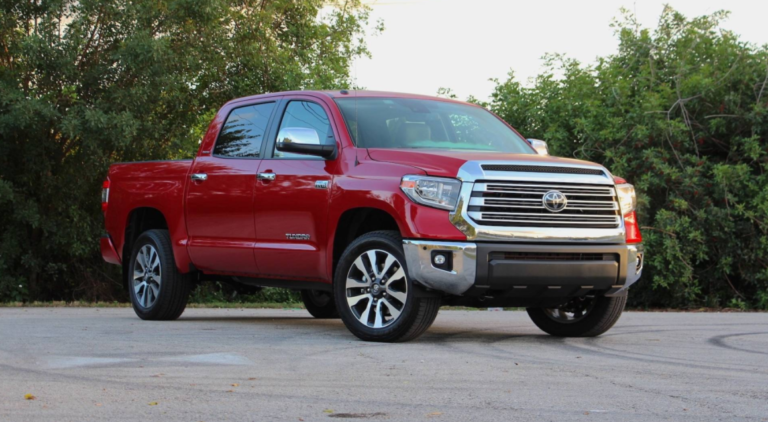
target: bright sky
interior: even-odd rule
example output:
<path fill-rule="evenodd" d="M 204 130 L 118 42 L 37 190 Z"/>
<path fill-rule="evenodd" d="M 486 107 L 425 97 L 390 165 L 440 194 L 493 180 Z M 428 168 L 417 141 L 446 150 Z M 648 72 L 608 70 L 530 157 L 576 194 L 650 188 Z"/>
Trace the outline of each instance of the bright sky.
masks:
<path fill-rule="evenodd" d="M 593 63 L 596 57 L 615 52 L 618 44 L 610 24 L 614 17 L 620 17 L 620 7 L 635 11 L 642 26 L 654 29 L 666 2 L 689 18 L 724 9 L 732 12 L 723 26 L 741 35 L 742 39 L 761 45 L 768 43 L 768 31 L 766 25 L 768 14 L 768 0 L 667 0 L 593 0 L 571 1 L 541 0 L 535 1 L 491 0 L 363 0 L 372 7 L 371 28 L 379 18 L 384 21 L 385 31 L 377 36 L 367 36 L 366 41 L 372 54 L 372 59 L 358 59 L 351 69 L 358 85 L 370 89 L 435 95 L 439 87 L 449 87 L 463 100 L 470 94 L 482 99 L 488 99 L 495 85 L 488 78 L 504 79 L 511 68 L 519 80 L 526 81 L 540 72 L 542 62 L 540 58 L 546 53 L 563 53 L 584 63 Z"/>

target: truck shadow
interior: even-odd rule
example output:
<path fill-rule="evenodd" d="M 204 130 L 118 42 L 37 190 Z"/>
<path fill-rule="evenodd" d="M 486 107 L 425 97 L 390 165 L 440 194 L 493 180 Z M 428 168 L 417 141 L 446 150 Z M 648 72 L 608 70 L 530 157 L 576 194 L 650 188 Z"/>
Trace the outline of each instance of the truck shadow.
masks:
<path fill-rule="evenodd" d="M 291 328 L 322 329 L 322 335 L 327 336 L 329 332 L 342 338 L 349 339 L 354 337 L 344 325 L 340 319 L 318 319 L 308 315 L 282 316 L 209 316 L 183 316 L 173 323 L 175 324 L 192 323 L 215 323 L 215 325 L 208 325 L 199 329 L 206 330 L 222 328 L 236 324 L 239 326 L 244 325 L 255 327 Z M 445 327 L 433 326 L 420 337 L 407 343 L 432 343 L 436 344 L 455 342 L 495 343 L 506 340 L 534 341 L 552 344 L 561 343 L 566 339 L 550 336 L 533 328 L 524 328 L 519 332 L 515 332 L 510 329 L 503 330 L 491 329 L 479 326 L 475 327 L 463 327 L 454 329 Z"/>

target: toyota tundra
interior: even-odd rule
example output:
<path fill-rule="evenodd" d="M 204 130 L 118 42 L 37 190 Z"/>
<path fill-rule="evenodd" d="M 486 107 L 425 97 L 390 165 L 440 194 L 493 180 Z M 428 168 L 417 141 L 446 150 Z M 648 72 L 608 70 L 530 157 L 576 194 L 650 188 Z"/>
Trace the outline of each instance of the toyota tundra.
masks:
<path fill-rule="evenodd" d="M 120 163 L 112 165 L 103 186 L 102 203 L 106 229 L 100 243 L 105 261 L 122 266 L 124 281 L 136 314 L 144 320 L 173 320 L 184 312 L 191 289 L 202 280 L 218 280 L 251 287 L 279 287 L 299 290 L 309 313 L 318 318 L 339 318 L 355 336 L 368 341 L 407 341 L 428 330 L 441 306 L 492 307 L 524 307 L 537 327 L 554 336 L 598 336 L 613 326 L 625 307 L 629 287 L 641 277 L 644 255 L 633 186 L 599 164 L 550 156 L 543 141 L 525 138 L 507 123 L 480 106 L 442 98 L 380 92 L 342 90 L 281 92 L 236 99 L 225 104 L 213 119 L 193 160 Z"/>

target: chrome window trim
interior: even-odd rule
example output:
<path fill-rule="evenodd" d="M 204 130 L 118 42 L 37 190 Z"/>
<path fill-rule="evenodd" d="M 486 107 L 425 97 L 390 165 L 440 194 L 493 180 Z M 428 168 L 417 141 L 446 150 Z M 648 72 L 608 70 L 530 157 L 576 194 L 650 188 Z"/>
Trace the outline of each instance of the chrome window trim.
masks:
<path fill-rule="evenodd" d="M 451 223 L 466 235 L 468 241 L 507 241 L 530 242 L 595 243 L 625 243 L 625 227 L 623 218 L 619 218 L 619 225 L 615 228 L 570 228 L 548 227 L 512 227 L 488 226 L 477 224 L 470 218 L 468 210 L 475 182 L 496 181 L 566 183 L 601 185 L 612 188 L 614 187 L 613 177 L 609 171 L 599 164 L 565 162 L 561 163 L 543 162 L 539 163 L 526 160 L 479 160 L 466 162 L 458 171 L 457 178 L 463 182 L 457 207 L 448 215 Z M 501 172 L 497 171 L 485 172 L 481 166 L 487 164 L 532 165 L 598 169 L 603 171 L 603 175 L 527 172 Z"/>

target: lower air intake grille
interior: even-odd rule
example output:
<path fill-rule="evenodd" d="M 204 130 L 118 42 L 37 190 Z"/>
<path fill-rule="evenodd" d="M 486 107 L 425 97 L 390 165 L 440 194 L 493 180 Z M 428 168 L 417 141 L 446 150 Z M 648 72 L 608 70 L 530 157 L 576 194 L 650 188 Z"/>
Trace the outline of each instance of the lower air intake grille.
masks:
<path fill-rule="evenodd" d="M 494 260 L 500 260 L 555 261 L 612 261 L 617 259 L 616 254 L 596 253 L 561 253 L 527 252 L 493 252 L 489 254 L 489 259 Z"/>

